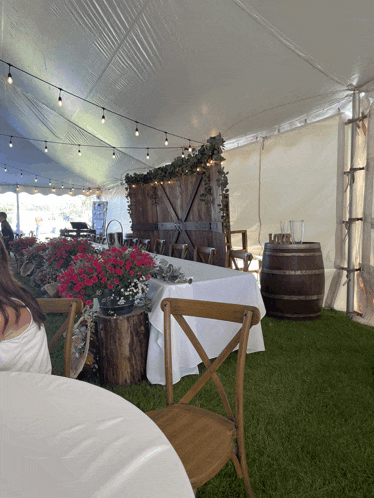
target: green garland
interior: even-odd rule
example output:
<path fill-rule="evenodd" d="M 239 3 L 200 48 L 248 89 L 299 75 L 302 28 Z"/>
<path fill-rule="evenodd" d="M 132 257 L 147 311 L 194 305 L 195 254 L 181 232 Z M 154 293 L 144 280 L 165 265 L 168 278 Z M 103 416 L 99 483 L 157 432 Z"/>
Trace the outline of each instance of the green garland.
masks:
<path fill-rule="evenodd" d="M 126 195 L 129 201 L 129 187 L 135 185 L 142 185 L 155 184 L 169 181 L 177 177 L 184 175 L 189 176 L 201 171 L 204 189 L 199 199 L 206 204 L 210 204 L 212 194 L 210 184 L 210 170 L 209 165 L 211 161 L 219 163 L 217 183 L 221 189 L 222 195 L 222 204 L 219 204 L 223 225 L 225 231 L 229 230 L 228 209 L 228 202 L 227 198 L 228 190 L 228 174 L 221 165 L 225 159 L 221 154 L 224 148 L 224 141 L 220 133 L 217 136 L 208 138 L 206 145 L 202 145 L 198 150 L 194 149 L 185 157 L 179 156 L 171 163 L 161 167 L 151 170 L 144 174 L 135 173 L 132 175 L 126 174 L 125 178 L 126 188 Z M 156 205 L 158 200 L 156 189 L 152 189 L 151 196 L 152 202 Z M 129 213 L 131 216 L 131 209 L 129 203 Z"/>

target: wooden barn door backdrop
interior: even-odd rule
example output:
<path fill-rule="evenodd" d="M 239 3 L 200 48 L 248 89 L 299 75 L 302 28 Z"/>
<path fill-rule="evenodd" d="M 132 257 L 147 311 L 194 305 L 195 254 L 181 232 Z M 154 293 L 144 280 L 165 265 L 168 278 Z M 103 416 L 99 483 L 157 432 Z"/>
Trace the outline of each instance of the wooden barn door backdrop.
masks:
<path fill-rule="evenodd" d="M 202 175 L 199 171 L 191 175 L 183 175 L 166 182 L 143 185 L 138 184 L 129 187 L 129 194 L 133 236 L 142 239 L 151 239 L 151 249 L 156 239 L 165 239 L 167 253 L 170 243 L 187 243 L 189 247 L 188 259 L 193 259 L 194 246 L 207 246 L 216 248 L 215 265 L 225 266 L 225 239 L 220 207 L 222 200 L 221 189 L 217 183 L 217 170 L 219 165 L 215 163 L 210 168 L 210 174 L 211 202 L 205 203 L 199 199 L 205 188 Z"/>

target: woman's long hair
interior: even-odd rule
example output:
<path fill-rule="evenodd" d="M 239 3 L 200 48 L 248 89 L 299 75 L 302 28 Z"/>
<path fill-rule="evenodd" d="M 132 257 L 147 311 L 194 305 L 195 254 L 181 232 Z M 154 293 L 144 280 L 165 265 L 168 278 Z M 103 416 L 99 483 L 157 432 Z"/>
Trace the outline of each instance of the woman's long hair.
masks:
<path fill-rule="evenodd" d="M 17 324 L 20 317 L 20 309 L 27 307 L 30 311 L 34 321 L 40 326 L 47 319 L 39 306 L 37 301 L 27 289 L 14 278 L 10 265 L 10 258 L 2 240 L 0 238 L 0 313 L 4 318 L 4 324 L 0 332 L 3 335 L 9 321 L 9 316 L 6 310 L 6 306 L 13 308 L 16 313 L 16 322 Z M 15 298 L 25 304 L 20 303 L 11 298 Z"/>

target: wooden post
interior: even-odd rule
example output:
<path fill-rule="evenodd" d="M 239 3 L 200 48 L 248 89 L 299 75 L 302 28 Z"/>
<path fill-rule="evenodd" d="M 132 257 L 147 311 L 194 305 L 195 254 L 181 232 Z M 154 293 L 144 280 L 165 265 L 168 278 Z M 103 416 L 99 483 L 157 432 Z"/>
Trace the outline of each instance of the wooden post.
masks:
<path fill-rule="evenodd" d="M 98 315 L 98 329 L 100 349 L 100 375 L 102 384 L 113 385 L 127 385 L 141 382 L 146 377 L 146 365 L 149 334 L 149 327 L 146 319 L 145 310 L 138 309 L 127 315 L 115 317 L 116 318 Z"/>

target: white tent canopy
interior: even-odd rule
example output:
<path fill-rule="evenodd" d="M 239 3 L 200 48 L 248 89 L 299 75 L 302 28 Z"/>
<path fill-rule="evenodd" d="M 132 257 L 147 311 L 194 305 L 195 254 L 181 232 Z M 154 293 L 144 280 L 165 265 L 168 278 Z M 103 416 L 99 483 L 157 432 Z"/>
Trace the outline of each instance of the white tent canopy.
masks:
<path fill-rule="evenodd" d="M 171 161 L 189 141 L 198 146 L 210 136 L 220 132 L 229 145 L 244 142 L 246 137 L 258 134 L 271 134 L 335 112 L 347 102 L 354 87 L 368 93 L 374 88 L 373 41 L 373 4 L 371 0 L 329 2 L 297 0 L 266 2 L 259 0 L 138 0 L 130 1 L 98 0 L 94 2 L 64 0 L 55 3 L 44 0 L 1 0 L 0 5 L 1 29 L 0 100 L 0 163 L 8 165 L 8 176 L 0 169 L 0 184 L 32 183 L 35 175 L 41 175 L 38 185 L 47 184 L 49 179 L 85 187 L 105 187 L 118 184 L 127 172 L 141 172 Z M 11 63 L 12 86 L 6 82 L 9 69 Z M 63 107 L 56 105 L 61 88 Z M 164 147 L 165 133 L 168 132 L 169 146 Z M 140 136 L 134 136 L 137 121 Z M 11 150 L 8 146 L 11 135 L 14 145 Z M 106 122 L 100 123 L 104 108 Z M 44 154 L 45 141 L 48 145 L 48 154 Z M 145 159 L 149 147 L 150 160 Z M 79 144 L 83 155 L 78 156 Z M 23 182 L 19 177 L 23 168 Z"/>

